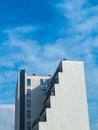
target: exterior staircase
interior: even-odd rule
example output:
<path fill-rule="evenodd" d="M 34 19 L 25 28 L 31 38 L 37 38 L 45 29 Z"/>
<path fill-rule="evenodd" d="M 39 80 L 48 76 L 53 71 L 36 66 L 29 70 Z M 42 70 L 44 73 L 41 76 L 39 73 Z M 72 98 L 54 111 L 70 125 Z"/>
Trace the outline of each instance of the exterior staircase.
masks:
<path fill-rule="evenodd" d="M 32 126 L 32 130 L 90 130 L 89 125 L 88 113 L 86 95 L 85 82 L 84 73 L 83 62 L 79 61 L 62 61 L 61 65 L 60 63 L 55 73 L 51 79 L 50 80 L 49 87 L 46 98 L 43 103 L 43 108 L 40 113 L 38 117 L 35 121 Z"/>
<path fill-rule="evenodd" d="M 49 87 L 47 94 L 47 96 L 43 103 L 43 108 L 40 113 L 38 117 L 34 122 L 32 125 L 32 130 L 46 130 L 47 128 L 48 123 L 50 124 L 52 119 L 55 118 L 54 112 L 55 110 L 55 106 L 56 108 L 55 103 L 55 99 L 57 96 L 58 94 L 59 96 L 59 85 L 60 87 L 59 82 L 59 78 L 62 74 L 62 72 L 58 72 L 58 70 L 54 75 L 54 77 L 50 80 Z M 50 126 L 49 129 L 51 130 Z"/>

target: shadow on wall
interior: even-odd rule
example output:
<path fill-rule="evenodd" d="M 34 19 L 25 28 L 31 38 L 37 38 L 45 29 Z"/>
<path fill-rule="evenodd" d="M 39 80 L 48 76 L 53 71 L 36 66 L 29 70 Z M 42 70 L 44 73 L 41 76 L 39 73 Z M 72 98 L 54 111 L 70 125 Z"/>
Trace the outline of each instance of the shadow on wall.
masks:
<path fill-rule="evenodd" d="M 38 127 L 38 122 L 41 121 L 46 121 L 46 108 L 50 108 L 51 104 L 50 103 L 50 95 L 54 96 L 55 94 L 55 89 L 54 84 L 59 82 L 58 77 L 58 72 L 62 72 L 63 71 L 62 68 L 62 63 L 61 61 L 57 68 L 53 76 L 50 78 L 49 83 L 50 84 L 52 85 L 47 87 L 41 87 L 41 85 L 35 86 L 35 88 L 31 90 L 31 87 L 29 86 L 28 85 L 25 91 L 25 70 L 21 70 L 20 73 L 20 101 L 18 101 L 20 104 L 20 115 L 19 113 L 21 123 L 19 125 L 20 130 L 24 130 L 26 126 L 27 128 L 27 130 L 30 130 L 32 126 L 32 130 L 36 130 L 40 129 Z M 25 93 L 26 90 L 26 95 Z M 46 93 L 47 91 L 47 95 Z"/>

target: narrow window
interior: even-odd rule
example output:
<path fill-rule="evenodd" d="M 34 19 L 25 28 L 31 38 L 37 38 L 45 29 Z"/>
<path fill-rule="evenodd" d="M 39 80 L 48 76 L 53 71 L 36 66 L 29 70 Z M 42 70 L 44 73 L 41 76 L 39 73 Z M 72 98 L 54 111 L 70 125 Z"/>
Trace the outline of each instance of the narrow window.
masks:
<path fill-rule="evenodd" d="M 31 130 L 31 122 L 29 121 L 27 121 L 27 130 Z"/>
<path fill-rule="evenodd" d="M 42 96 L 43 94 L 43 89 L 40 89 L 40 92 Z"/>
<path fill-rule="evenodd" d="M 31 86 L 31 79 L 27 79 L 27 86 Z"/>
<path fill-rule="evenodd" d="M 31 90 L 29 89 L 27 89 L 27 97 L 30 97 L 31 95 Z"/>
<path fill-rule="evenodd" d="M 31 118 L 31 110 L 27 110 L 27 118 Z"/>
<path fill-rule="evenodd" d="M 49 84 L 49 80 L 47 78 L 45 81 L 45 85 L 47 88 Z"/>
<path fill-rule="evenodd" d="M 30 108 L 31 106 L 31 99 L 27 99 L 27 107 Z"/>
<path fill-rule="evenodd" d="M 27 130 L 31 130 L 31 128 L 29 127 L 27 127 Z"/>
<path fill-rule="evenodd" d="M 46 89 L 43 89 L 43 95 L 46 95 L 47 93 Z"/>
<path fill-rule="evenodd" d="M 47 90 L 46 89 L 42 89 L 40 90 L 41 94 L 42 95 L 46 95 L 47 94 Z"/>
<path fill-rule="evenodd" d="M 40 86 L 43 86 L 43 79 L 40 79 Z"/>

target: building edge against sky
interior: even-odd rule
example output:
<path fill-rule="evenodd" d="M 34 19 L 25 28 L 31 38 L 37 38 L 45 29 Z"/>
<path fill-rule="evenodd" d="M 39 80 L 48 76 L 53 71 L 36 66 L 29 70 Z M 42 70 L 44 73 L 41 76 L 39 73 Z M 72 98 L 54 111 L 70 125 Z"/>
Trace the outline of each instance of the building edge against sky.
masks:
<path fill-rule="evenodd" d="M 53 76 L 47 76 L 29 75 L 25 74 L 25 70 L 21 70 L 18 74 L 18 78 L 16 90 L 15 112 L 15 130 L 51 130 L 90 130 L 88 112 L 87 100 L 86 91 L 83 61 L 67 60 L 63 59 L 60 63 L 57 68 Z"/>

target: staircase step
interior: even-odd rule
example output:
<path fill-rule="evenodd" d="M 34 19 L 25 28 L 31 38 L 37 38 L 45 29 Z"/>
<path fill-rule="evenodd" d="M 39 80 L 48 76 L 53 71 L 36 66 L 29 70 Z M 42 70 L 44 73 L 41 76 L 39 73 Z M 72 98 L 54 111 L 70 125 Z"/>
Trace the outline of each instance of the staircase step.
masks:
<path fill-rule="evenodd" d="M 39 130 L 46 130 L 46 128 L 47 122 L 39 122 Z"/>

